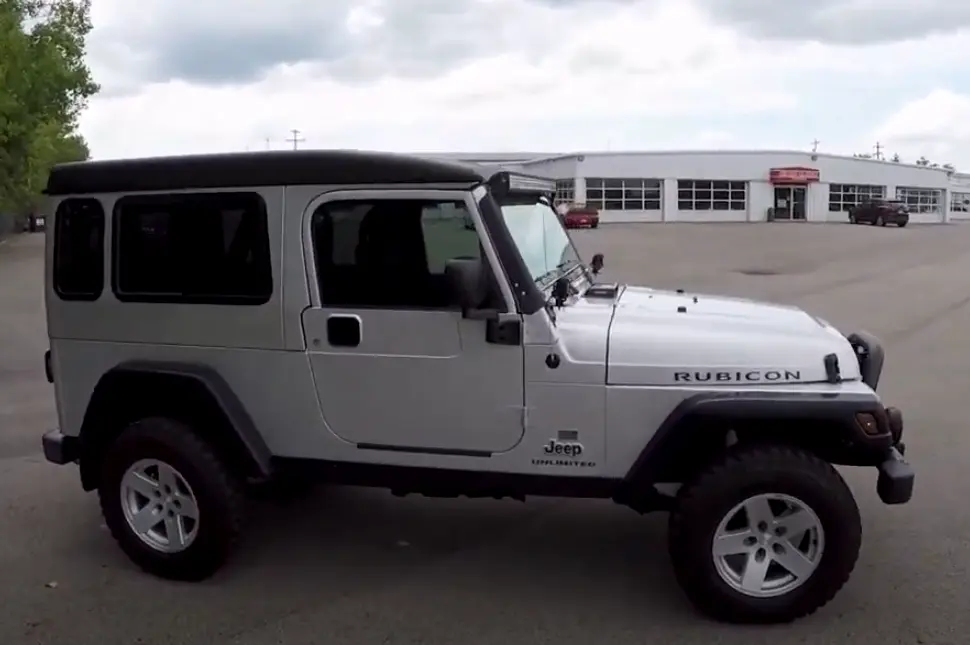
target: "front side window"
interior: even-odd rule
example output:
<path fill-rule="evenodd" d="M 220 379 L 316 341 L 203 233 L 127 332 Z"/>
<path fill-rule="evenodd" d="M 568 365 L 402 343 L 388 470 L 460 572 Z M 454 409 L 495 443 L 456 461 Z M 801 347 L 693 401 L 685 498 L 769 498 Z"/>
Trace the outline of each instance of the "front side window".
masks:
<path fill-rule="evenodd" d="M 54 244 L 52 281 L 55 293 L 63 300 L 93 301 L 98 299 L 103 291 L 104 275 L 104 242 L 105 214 L 100 201 L 92 198 L 70 198 L 60 202 L 55 215 Z"/>
<path fill-rule="evenodd" d="M 456 258 L 482 258 L 481 247 L 472 218 L 463 201 L 414 199 L 377 199 L 326 202 L 313 213 L 311 226 L 321 300 L 324 306 L 417 309 L 452 309 L 454 302 L 444 276 L 446 261 Z"/>
<path fill-rule="evenodd" d="M 519 252 L 522 257 L 531 276 L 540 289 L 546 287 L 559 277 L 566 274 L 581 263 L 579 256 L 557 213 L 546 201 L 537 199 L 516 203 L 500 205 L 503 219 Z"/>
<path fill-rule="evenodd" d="M 183 193 L 124 197 L 116 203 L 114 218 L 114 291 L 119 300 L 130 302 L 180 302 L 200 304 L 260 305 L 269 301 L 273 291 L 273 282 L 266 205 L 259 193 Z"/>

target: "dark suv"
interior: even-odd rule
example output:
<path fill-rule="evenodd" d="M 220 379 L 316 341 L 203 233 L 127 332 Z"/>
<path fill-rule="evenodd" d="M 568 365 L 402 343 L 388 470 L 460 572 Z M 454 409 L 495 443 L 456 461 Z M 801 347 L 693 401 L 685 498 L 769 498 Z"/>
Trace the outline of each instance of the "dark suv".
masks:
<path fill-rule="evenodd" d="M 869 224 L 879 226 L 885 226 L 891 223 L 903 228 L 909 221 L 909 208 L 904 202 L 893 200 L 872 200 L 859 204 L 851 209 L 848 216 L 851 224 Z"/>

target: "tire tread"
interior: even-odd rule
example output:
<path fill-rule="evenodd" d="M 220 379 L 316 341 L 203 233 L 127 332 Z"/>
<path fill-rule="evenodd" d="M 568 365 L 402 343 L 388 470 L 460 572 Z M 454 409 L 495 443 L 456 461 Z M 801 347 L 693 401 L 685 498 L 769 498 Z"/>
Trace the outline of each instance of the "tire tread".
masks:
<path fill-rule="evenodd" d="M 133 448 L 141 441 L 163 445 L 193 463 L 193 467 L 202 474 L 206 488 L 204 495 L 211 496 L 224 508 L 220 514 L 224 521 L 220 530 L 224 536 L 217 551 L 212 550 L 197 557 L 169 558 L 147 551 L 145 547 L 134 542 L 123 517 L 119 521 L 112 521 L 113 511 L 109 505 L 118 505 L 116 487 L 110 484 L 99 487 L 98 496 L 107 526 L 113 538 L 134 563 L 148 573 L 167 579 L 196 582 L 206 579 L 215 573 L 236 548 L 243 529 L 245 498 L 240 481 L 210 444 L 188 426 L 178 421 L 161 417 L 153 417 L 137 421 L 128 426 L 109 449 L 109 454 L 115 451 L 124 452 Z M 197 482 L 192 482 L 196 497 L 200 496 Z"/>
<path fill-rule="evenodd" d="M 812 614 L 830 602 L 848 581 L 857 561 L 862 539 L 862 528 L 858 507 L 850 489 L 834 467 L 807 451 L 784 445 L 757 445 L 729 451 L 717 462 L 690 483 L 682 487 L 675 510 L 671 513 L 669 525 L 669 550 L 677 579 L 689 599 L 699 610 L 717 620 L 732 623 L 788 623 Z M 825 559 L 834 559 L 835 565 L 816 572 L 823 580 L 811 580 L 794 592 L 794 601 L 786 606 L 775 602 L 764 605 L 742 596 L 732 599 L 721 593 L 696 571 L 698 554 L 691 550 L 690 544 L 697 539 L 693 532 L 711 520 L 703 514 L 707 508 L 728 493 L 756 481 L 759 471 L 769 475 L 787 471 L 812 480 L 829 498 L 842 516 L 838 535 L 831 535 L 827 529 Z"/>

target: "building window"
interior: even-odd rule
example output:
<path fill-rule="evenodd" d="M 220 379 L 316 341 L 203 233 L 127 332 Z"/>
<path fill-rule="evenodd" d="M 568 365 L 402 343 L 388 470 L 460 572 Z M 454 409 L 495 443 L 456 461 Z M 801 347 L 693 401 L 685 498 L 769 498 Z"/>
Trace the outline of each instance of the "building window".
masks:
<path fill-rule="evenodd" d="M 938 189 L 933 189 L 906 187 L 897 187 L 896 194 L 896 199 L 905 202 L 911 213 L 934 213 L 941 211 L 942 191 Z"/>
<path fill-rule="evenodd" d="M 951 193 L 950 212 L 959 212 L 966 213 L 970 212 L 970 193 L 962 192 Z"/>
<path fill-rule="evenodd" d="M 103 291 L 104 275 L 104 240 L 105 214 L 100 201 L 92 198 L 69 198 L 59 204 L 54 218 L 53 289 L 62 300 L 94 301 L 98 299 Z"/>
<path fill-rule="evenodd" d="M 588 178 L 586 182 L 586 205 L 601 210 L 624 210 L 628 211 L 661 210 L 662 196 L 662 179 L 608 178 Z"/>
<path fill-rule="evenodd" d="M 113 225 L 114 250 L 112 283 L 116 297 L 124 302 L 167 302 L 228 305 L 260 305 L 269 301 L 273 292 L 273 282 L 266 205 L 260 194 L 248 192 L 215 192 L 142 195 L 120 198 L 115 207 Z"/>
<path fill-rule="evenodd" d="M 831 184 L 829 188 L 829 212 L 846 212 L 861 203 L 876 199 L 883 199 L 885 195 L 885 186 L 873 185 L 859 185 Z"/>
<path fill-rule="evenodd" d="M 746 182 L 740 181 L 700 180 L 678 180 L 678 210 L 685 211 L 744 211 L 747 207 Z"/>
<path fill-rule="evenodd" d="M 575 204 L 575 181 L 572 179 L 567 179 L 565 180 L 556 180 L 555 185 L 555 189 L 554 204 L 557 206 L 561 204 L 570 205 Z"/>

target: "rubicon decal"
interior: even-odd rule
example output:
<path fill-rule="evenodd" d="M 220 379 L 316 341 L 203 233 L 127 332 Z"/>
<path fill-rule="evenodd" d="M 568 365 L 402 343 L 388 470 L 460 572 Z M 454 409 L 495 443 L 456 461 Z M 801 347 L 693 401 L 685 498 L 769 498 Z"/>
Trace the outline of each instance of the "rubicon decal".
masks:
<path fill-rule="evenodd" d="M 800 370 L 747 370 L 743 371 L 735 370 L 726 371 L 674 371 L 674 381 L 680 383 L 723 382 L 797 382 L 803 380 Z"/>

